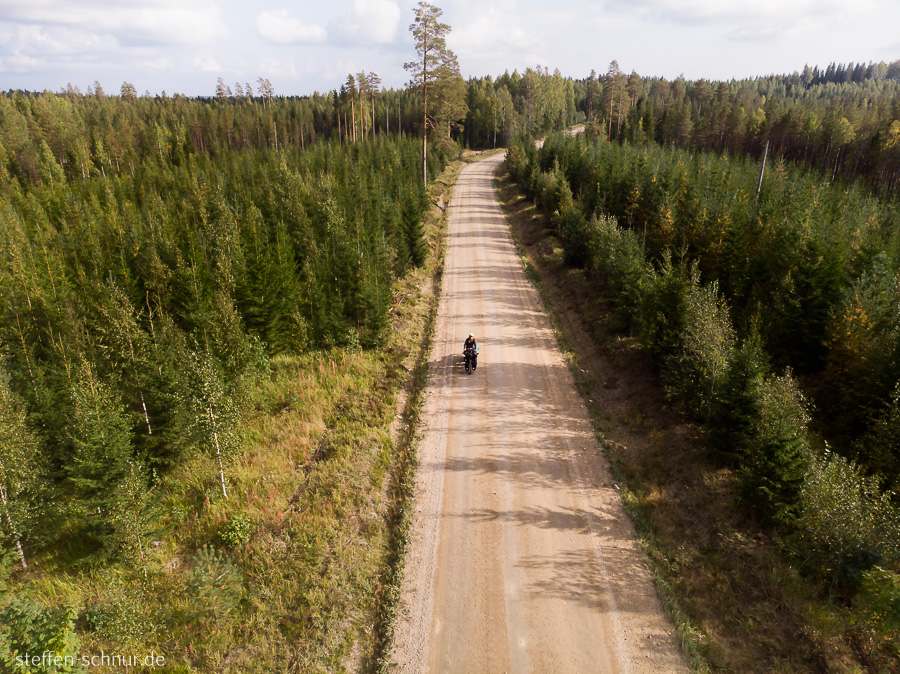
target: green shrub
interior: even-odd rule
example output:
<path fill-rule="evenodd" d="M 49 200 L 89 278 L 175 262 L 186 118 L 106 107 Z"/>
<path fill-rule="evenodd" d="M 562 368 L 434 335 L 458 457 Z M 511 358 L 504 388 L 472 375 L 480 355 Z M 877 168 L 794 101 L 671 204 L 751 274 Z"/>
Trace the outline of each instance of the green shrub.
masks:
<path fill-rule="evenodd" d="M 238 513 L 230 516 L 226 522 L 222 525 L 219 531 L 219 536 L 224 543 L 229 547 L 236 547 L 244 544 L 249 540 L 252 530 L 252 519 L 245 513 Z"/>
<path fill-rule="evenodd" d="M 828 451 L 823 458 L 813 458 L 810 462 L 805 481 L 800 492 L 798 526 L 800 548 L 809 560 L 809 565 L 834 589 L 847 596 L 855 594 L 866 581 L 866 574 L 877 565 L 897 569 L 900 562 L 900 511 L 891 502 L 890 495 L 881 491 L 877 477 L 864 475 L 860 467 L 841 456 Z"/>
<path fill-rule="evenodd" d="M 120 647 L 129 646 L 140 646 L 155 638 L 163 627 L 155 614 L 153 593 L 142 584 L 128 583 L 119 578 L 112 578 L 105 587 L 103 600 L 87 607 L 84 612 L 85 624 L 95 632 L 101 640 Z"/>
<path fill-rule="evenodd" d="M 900 575 L 877 566 L 867 571 L 861 584 L 860 595 L 860 603 L 869 615 L 870 623 L 891 630 L 900 630 Z"/>

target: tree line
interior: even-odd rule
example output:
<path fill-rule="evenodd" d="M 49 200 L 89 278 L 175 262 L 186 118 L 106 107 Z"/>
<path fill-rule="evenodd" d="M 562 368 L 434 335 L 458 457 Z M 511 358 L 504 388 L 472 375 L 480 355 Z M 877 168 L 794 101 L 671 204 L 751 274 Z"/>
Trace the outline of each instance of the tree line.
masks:
<path fill-rule="evenodd" d="M 375 93 L 358 90 L 358 76 L 348 76 L 348 81 L 337 91 L 303 97 L 215 97 L 191 99 L 180 95 L 136 97 L 43 92 L 39 94 L 13 92 L 0 97 L 0 170 L 22 184 L 38 182 L 52 160 L 70 178 L 128 172 L 150 158 L 181 160 L 187 155 L 214 153 L 226 149 L 305 147 L 333 140 L 343 143 L 370 140 L 376 135 L 418 133 L 417 119 L 421 106 L 414 92 L 405 90 Z"/>
<path fill-rule="evenodd" d="M 46 139 L 50 151 L 69 173 L 127 168 L 137 158 L 171 145 L 202 153 L 222 147 L 271 147 L 314 144 L 320 140 L 360 141 L 381 133 L 420 134 L 425 127 L 436 142 L 452 141 L 469 148 L 506 147 L 521 136 L 536 137 L 589 119 L 588 133 L 640 144 L 652 141 L 691 149 L 761 156 L 767 145 L 774 156 L 818 170 L 830 178 L 858 178 L 893 195 L 900 180 L 900 123 L 897 112 L 900 62 L 805 67 L 802 72 L 726 82 L 673 80 L 624 73 L 614 60 L 605 73 L 577 80 L 541 67 L 462 81 L 454 54 L 444 46 L 442 56 L 428 66 L 435 83 L 432 111 L 427 111 L 420 71 L 413 73 L 413 87 L 385 90 L 377 73 L 363 71 L 349 75 L 334 91 L 301 97 L 277 96 L 269 80 L 228 85 L 220 77 L 212 97 L 194 100 L 179 95 L 137 96 L 134 86 L 123 82 L 119 96 L 109 96 L 96 81 L 85 96 L 71 85 L 59 93 L 28 94 L 14 91 L 0 98 L 0 160 L 32 180 L 39 171 L 41 145 L 25 142 L 29 136 Z M 197 100 L 218 105 L 195 106 Z M 432 25 L 442 26 L 437 15 Z"/>
<path fill-rule="evenodd" d="M 830 65 L 824 71 L 806 66 L 802 73 L 717 82 L 702 79 L 694 81 L 642 77 L 633 71 L 627 76 L 615 60 L 600 78 L 594 73 L 580 86 L 586 93 L 584 111 L 590 119 L 589 134 L 603 134 L 608 140 L 625 140 L 638 144 L 654 141 L 659 144 L 738 155 L 761 156 L 766 148 L 775 156 L 819 171 L 829 178 L 861 179 L 887 194 L 897 194 L 900 173 L 900 62 L 871 64 Z"/>
<path fill-rule="evenodd" d="M 0 96 L 0 180 L 15 179 L 21 186 L 47 179 L 55 163 L 68 179 L 134 171 L 138 164 L 155 155 L 159 161 L 168 157 L 177 162 L 192 154 L 213 154 L 228 149 L 307 147 L 320 142 L 364 142 L 380 135 L 422 135 L 423 124 L 433 140 L 446 148 L 458 145 L 475 148 L 504 147 L 521 135 L 538 136 L 585 120 L 579 104 L 584 97 L 583 86 L 574 80 L 542 68 L 465 81 L 452 69 L 453 57 L 440 68 L 449 70 L 449 76 L 436 88 L 431 111 L 424 108 L 421 84 L 404 89 L 382 89 L 378 74 L 364 71 L 349 75 L 334 91 L 299 97 L 280 96 L 259 86 L 254 95 L 251 83 L 228 85 L 219 77 L 214 97 L 192 99 L 181 95 L 138 96 L 132 84 L 122 83 L 120 95 L 108 95 L 97 82 L 85 95 L 72 86 L 61 92 L 32 93 L 12 91 Z"/>

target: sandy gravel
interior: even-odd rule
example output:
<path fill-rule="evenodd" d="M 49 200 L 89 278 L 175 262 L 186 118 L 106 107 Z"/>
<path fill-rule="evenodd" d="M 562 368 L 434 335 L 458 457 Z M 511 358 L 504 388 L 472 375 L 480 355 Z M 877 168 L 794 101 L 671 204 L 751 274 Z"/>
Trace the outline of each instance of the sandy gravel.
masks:
<path fill-rule="evenodd" d="M 492 174 L 502 156 L 469 165 L 461 175 L 449 208 L 448 248 L 419 451 L 415 511 L 390 669 L 396 672 L 665 672 L 688 671 L 661 607 L 583 405 L 535 291 L 523 272 L 492 186 Z M 477 372 L 467 376 L 461 362 L 461 344 L 468 332 L 475 332 L 481 350 Z"/>

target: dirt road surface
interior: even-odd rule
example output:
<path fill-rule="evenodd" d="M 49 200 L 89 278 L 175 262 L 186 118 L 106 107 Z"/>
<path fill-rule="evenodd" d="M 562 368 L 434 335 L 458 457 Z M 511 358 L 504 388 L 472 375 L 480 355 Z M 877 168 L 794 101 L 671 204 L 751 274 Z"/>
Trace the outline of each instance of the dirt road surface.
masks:
<path fill-rule="evenodd" d="M 448 246 L 424 415 L 424 435 L 420 443 L 415 508 L 391 663 L 392 672 L 669 672 L 688 671 L 659 601 L 584 407 L 536 292 L 524 273 L 492 186 L 492 175 L 502 156 L 471 164 L 462 172 L 449 207 Z M 467 376 L 461 361 L 462 342 L 473 331 L 481 348 L 477 371 Z"/>

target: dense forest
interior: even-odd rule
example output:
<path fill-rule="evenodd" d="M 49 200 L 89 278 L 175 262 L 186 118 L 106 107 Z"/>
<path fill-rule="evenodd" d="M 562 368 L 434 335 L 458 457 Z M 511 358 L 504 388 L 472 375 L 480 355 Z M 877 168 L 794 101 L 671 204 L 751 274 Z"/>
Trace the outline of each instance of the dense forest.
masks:
<path fill-rule="evenodd" d="M 697 150 L 761 156 L 767 147 L 777 157 L 820 170 L 829 177 L 863 178 L 869 185 L 895 194 L 900 178 L 897 150 L 900 137 L 898 118 L 898 91 L 900 87 L 900 62 L 841 66 L 830 65 L 824 72 L 807 67 L 800 73 L 726 82 L 688 81 L 680 78 L 673 81 L 622 74 L 616 62 L 612 62 L 604 78 L 587 80 L 588 102 L 598 132 L 613 140 L 618 139 L 640 144 L 649 141 Z"/>
<path fill-rule="evenodd" d="M 377 350 L 388 341 L 396 281 L 424 262 L 429 246 L 422 219 L 431 202 L 422 185 L 419 147 L 415 137 L 381 134 L 350 141 L 337 137 L 312 143 L 300 121 L 316 102 L 266 101 L 225 109 L 216 101 L 14 94 L 0 99 L 0 314 L 0 485 L 4 580 L 14 568 L 48 570 L 131 568 L 145 576 L 160 570 L 150 559 L 156 545 L 182 519 L 209 512 L 210 500 L 232 501 L 236 471 L 246 471 L 246 415 L 253 412 L 253 391 L 304 354 Z M 0 629 L 0 660 L 8 661 L 17 644 L 40 649 L 41 634 L 68 640 L 72 626 L 65 612 L 40 608 L 28 591 L 0 606 L 8 633 Z M 178 477 L 200 465 L 198 502 L 171 503 Z M 440 148 L 429 155 L 428 174 L 433 179 L 448 159 Z M 235 512 L 239 536 L 223 539 L 236 544 L 246 538 L 251 521 Z M 227 562 L 214 549 L 198 562 L 215 570 Z"/>
<path fill-rule="evenodd" d="M 817 169 L 829 177 L 862 178 L 871 185 L 895 193 L 900 175 L 896 151 L 900 144 L 897 103 L 900 84 L 900 63 L 832 64 L 822 70 L 808 67 L 792 74 L 723 82 L 672 80 L 623 73 L 614 60 L 604 75 L 577 80 L 541 67 L 469 80 L 459 94 L 465 102 L 451 101 L 432 118 L 433 134 L 472 148 L 506 147 L 520 136 L 534 137 L 591 119 L 591 131 L 613 139 L 761 157 L 767 145 L 773 156 Z M 333 139 L 343 142 L 363 140 L 383 133 L 414 134 L 421 132 L 421 96 L 411 89 L 382 89 L 378 74 L 362 71 L 331 92 L 302 97 L 277 96 L 269 81 L 260 78 L 255 94 L 251 83 L 227 85 L 220 79 L 209 99 L 189 99 L 180 95 L 138 96 L 133 86 L 123 82 L 118 95 L 107 95 L 98 81 L 84 94 L 70 85 L 59 93 L 28 94 L 10 91 L 4 103 L 14 102 L 14 111 L 4 112 L 2 163 L 19 175 L 38 179 L 43 140 L 68 175 L 126 168 L 150 152 L 205 152 L 209 149 L 300 146 Z"/>
<path fill-rule="evenodd" d="M 206 99 L 190 99 L 180 95 L 136 96 L 131 85 L 123 82 L 120 95 L 107 95 L 98 82 L 84 95 L 73 86 L 59 93 L 9 92 L 2 100 L 0 164 L 24 185 L 41 180 L 41 163 L 52 157 L 69 177 L 132 171 L 135 165 L 152 154 L 179 162 L 188 153 L 214 153 L 226 149 L 306 147 L 321 142 L 360 142 L 385 134 L 420 135 L 422 124 L 422 98 L 410 89 L 380 89 L 378 75 L 364 72 L 349 76 L 339 88 L 327 94 L 295 97 L 253 94 L 250 83 L 233 89 L 220 81 L 216 95 Z M 577 93 L 584 86 L 560 73 L 539 69 L 469 81 L 464 87 L 461 106 L 455 102 L 447 114 L 439 106 L 429 121 L 436 140 L 446 140 L 475 148 L 504 147 L 521 134 L 537 136 L 584 120 L 576 105 Z"/>

